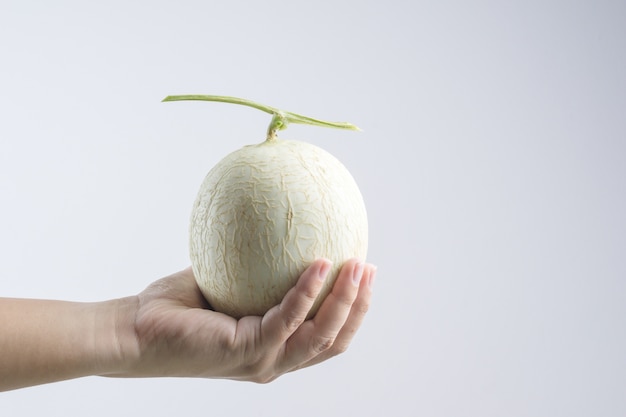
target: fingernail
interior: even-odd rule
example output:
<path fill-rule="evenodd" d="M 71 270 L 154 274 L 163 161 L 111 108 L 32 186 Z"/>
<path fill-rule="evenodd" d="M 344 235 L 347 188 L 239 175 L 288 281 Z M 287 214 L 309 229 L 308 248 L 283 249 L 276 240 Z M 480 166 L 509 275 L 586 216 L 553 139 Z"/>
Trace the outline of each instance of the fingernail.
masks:
<path fill-rule="evenodd" d="M 352 277 L 353 283 L 358 286 L 360 282 L 363 274 L 364 266 L 363 262 L 357 262 L 354 267 Z"/>
<path fill-rule="evenodd" d="M 371 271 L 369 277 L 367 284 L 369 289 L 372 289 L 376 276 L 377 271 L 377 267 L 374 266 Z"/>
<path fill-rule="evenodd" d="M 325 280 L 331 268 L 332 264 L 329 260 L 325 260 L 320 267 L 319 271 L 318 272 L 318 277 L 321 281 Z"/>

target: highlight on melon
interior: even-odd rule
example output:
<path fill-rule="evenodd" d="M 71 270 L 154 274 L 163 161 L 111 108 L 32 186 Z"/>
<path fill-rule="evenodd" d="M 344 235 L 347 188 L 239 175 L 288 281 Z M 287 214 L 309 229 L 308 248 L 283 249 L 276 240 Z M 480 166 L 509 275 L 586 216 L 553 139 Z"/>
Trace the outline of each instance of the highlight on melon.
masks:
<path fill-rule="evenodd" d="M 333 267 L 309 315 L 313 316 L 330 290 L 343 263 L 351 258 L 366 259 L 368 235 L 367 215 L 363 199 L 355 180 L 343 164 L 329 153 L 310 143 L 278 139 L 278 133 L 292 123 L 355 130 L 360 130 L 350 123 L 323 121 L 235 97 L 204 95 L 167 96 L 163 101 L 196 100 L 232 103 L 256 108 L 272 115 L 266 138 L 262 143 L 248 145 L 227 155 L 210 170 L 201 185 L 192 209 L 189 238 L 191 263 L 198 286 L 213 309 L 237 318 L 249 315 L 262 315 L 280 302 L 289 289 L 294 286 L 301 273 L 317 258 L 326 258 L 333 262 Z"/>

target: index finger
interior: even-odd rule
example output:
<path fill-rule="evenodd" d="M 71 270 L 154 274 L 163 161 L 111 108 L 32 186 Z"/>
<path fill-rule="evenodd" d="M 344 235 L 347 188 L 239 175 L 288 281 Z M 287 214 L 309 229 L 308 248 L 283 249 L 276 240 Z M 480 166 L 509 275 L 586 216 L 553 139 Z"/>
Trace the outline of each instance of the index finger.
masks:
<path fill-rule="evenodd" d="M 285 296 L 280 304 L 274 307 L 267 312 L 262 319 L 261 324 L 261 342 L 266 344 L 278 346 L 283 344 L 298 328 L 305 320 L 316 299 L 322 288 L 324 281 L 330 270 L 331 266 L 331 262 L 326 259 L 318 259 L 311 264 L 299 278 L 296 284 Z"/>

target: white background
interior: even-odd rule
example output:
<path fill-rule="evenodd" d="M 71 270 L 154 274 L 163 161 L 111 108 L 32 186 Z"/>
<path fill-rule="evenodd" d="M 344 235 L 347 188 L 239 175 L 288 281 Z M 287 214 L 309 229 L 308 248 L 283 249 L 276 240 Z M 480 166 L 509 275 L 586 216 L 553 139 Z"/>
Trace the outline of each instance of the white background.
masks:
<path fill-rule="evenodd" d="M 187 225 L 192 202 L 205 173 L 229 151 L 263 140 L 269 116 L 251 109 L 219 103 L 160 103 L 166 94 L 218 94 L 239 96 L 315 117 L 353 122 L 365 130 L 359 133 L 292 125 L 281 137 L 310 141 L 336 155 L 353 172 L 367 203 L 370 225 L 369 260 L 379 266 L 374 302 L 366 321 L 347 353 L 320 366 L 285 376 L 268 386 L 226 381 L 173 379 L 122 380 L 91 377 L 0 394 L 2 415 L 97 416 L 155 415 L 272 416 L 625 416 L 626 408 L 626 4 L 622 1 L 327 1 L 61 1 L 51 2 L 0 0 L 0 293 L 5 296 L 93 301 L 135 294 L 154 280 L 187 266 Z"/>

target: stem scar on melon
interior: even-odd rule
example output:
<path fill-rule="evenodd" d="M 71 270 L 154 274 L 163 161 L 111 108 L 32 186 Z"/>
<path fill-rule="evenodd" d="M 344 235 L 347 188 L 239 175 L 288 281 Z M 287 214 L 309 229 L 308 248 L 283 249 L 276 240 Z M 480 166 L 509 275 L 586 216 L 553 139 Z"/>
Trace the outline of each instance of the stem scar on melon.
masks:
<path fill-rule="evenodd" d="M 166 97 L 163 101 L 197 100 L 231 103 L 252 107 L 272 115 L 265 142 L 246 146 L 227 155 L 210 170 L 201 185 L 192 209 L 189 233 L 190 258 L 196 281 L 205 298 L 215 310 L 237 318 L 249 315 L 262 315 L 279 303 L 290 288 L 294 286 L 300 275 L 316 259 L 322 257 L 334 262 L 324 286 L 308 315 L 313 316 L 330 290 L 344 261 L 356 257 L 365 260 L 367 254 L 368 226 L 364 201 L 354 178 L 340 161 L 325 150 L 305 142 L 278 139 L 278 133 L 292 123 L 353 130 L 361 130 L 348 122 L 329 122 L 278 109 L 241 98 L 210 95 L 177 95 Z"/>

